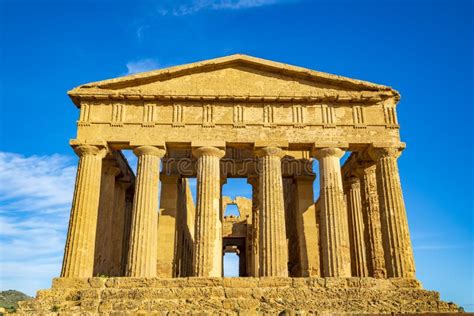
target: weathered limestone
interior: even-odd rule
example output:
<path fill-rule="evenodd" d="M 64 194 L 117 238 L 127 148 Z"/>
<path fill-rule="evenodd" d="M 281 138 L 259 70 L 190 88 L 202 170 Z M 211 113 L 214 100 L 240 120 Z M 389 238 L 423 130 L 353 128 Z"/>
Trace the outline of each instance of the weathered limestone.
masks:
<path fill-rule="evenodd" d="M 296 229 L 298 236 L 298 241 L 301 266 L 301 277 L 313 277 L 320 276 L 319 243 L 319 232 L 317 228 L 316 217 L 316 209 L 314 204 L 313 185 L 314 177 L 310 176 L 301 176 L 295 178 L 296 207 Z"/>
<path fill-rule="evenodd" d="M 298 236 L 298 229 L 302 229 L 297 224 L 298 213 L 296 207 L 296 192 L 294 180 L 293 178 L 283 178 L 282 181 L 283 185 L 285 217 L 285 229 L 288 248 L 288 261 L 287 266 L 288 272 L 288 276 L 293 277 L 301 276 L 302 272 L 301 266 L 305 264 L 301 261 L 300 248 L 300 244 Z M 298 224 L 302 224 L 300 220 Z"/>
<path fill-rule="evenodd" d="M 387 276 L 382 238 L 381 224 L 380 219 L 379 200 L 377 190 L 376 175 L 375 177 L 376 167 L 376 165 L 364 166 L 354 171 L 359 175 L 361 186 L 361 194 L 364 220 L 366 228 L 365 232 L 365 236 L 367 252 L 369 258 L 368 262 L 369 275 L 378 278 L 384 278 Z"/>
<path fill-rule="evenodd" d="M 193 153 L 197 159 L 197 198 L 194 260 L 194 276 L 207 277 L 220 277 L 222 274 L 222 243 L 221 234 L 222 224 L 220 215 L 221 207 L 220 199 L 221 189 L 221 181 L 219 163 L 220 158 L 224 156 L 225 152 L 215 147 L 201 147 L 194 150 Z"/>
<path fill-rule="evenodd" d="M 321 239 L 323 276 L 328 277 L 347 277 L 351 276 L 351 264 L 349 246 L 348 225 L 343 193 L 340 163 L 340 158 L 344 155 L 344 151 L 338 148 L 323 148 L 316 150 L 315 155 L 319 162 L 320 178 L 321 222 L 320 226 L 321 232 Z"/>
<path fill-rule="evenodd" d="M 380 200 L 382 231 L 384 244 L 385 260 L 388 277 L 396 277 L 415 278 L 415 269 L 407 219 L 400 181 L 398 169 L 397 159 L 401 151 L 397 148 L 372 148 L 370 153 L 376 162 L 376 174 L 378 194 Z"/>
<path fill-rule="evenodd" d="M 257 154 L 259 158 L 259 166 L 261 170 L 259 177 L 260 223 L 259 222 L 260 234 L 260 252 L 259 256 L 260 276 L 274 276 L 283 277 L 288 276 L 287 262 L 288 260 L 288 247 L 286 241 L 284 204 L 283 197 L 283 187 L 281 171 L 281 159 L 284 153 L 279 147 L 265 147 L 258 150 Z"/>
<path fill-rule="evenodd" d="M 252 254 L 250 257 L 250 267 L 251 265 L 250 274 L 251 276 L 258 277 L 259 275 L 259 220 L 260 214 L 259 209 L 260 205 L 259 198 L 259 192 L 258 177 L 252 176 L 253 177 L 248 177 L 247 181 L 252 187 L 252 241 L 251 250 Z"/>
<path fill-rule="evenodd" d="M 130 243 L 131 222 L 132 220 L 133 207 L 134 187 L 129 187 L 125 194 L 124 220 L 123 233 L 122 247 L 121 262 L 121 275 L 124 276 L 126 275 L 126 270 L 128 258 Z"/>
<path fill-rule="evenodd" d="M 40 291 L 35 300 L 21 304 L 20 312 L 33 315 L 53 313 L 90 315 L 173 314 L 294 314 L 442 312 L 455 311 L 457 306 L 440 301 L 438 293 L 423 290 L 415 278 L 415 269 L 397 163 L 401 143 L 396 107 L 401 95 L 389 87 L 242 55 L 231 56 L 87 84 L 69 91 L 69 95 L 80 110 L 76 138 L 70 142 L 80 157 L 61 278 L 55 280 L 51 290 Z M 229 178 L 245 178 L 252 186 L 252 199 L 222 197 L 222 186 Z M 239 254 L 239 276 L 252 276 L 256 278 L 221 278 L 223 257 L 227 251 Z M 121 150 L 133 150 L 139 158 L 136 178 Z M 240 216 L 222 216 L 227 203 L 238 204 Z M 197 199 L 194 205 L 188 178 L 197 178 Z M 313 194 L 314 176 L 320 176 L 320 194 L 315 204 Z M 312 155 L 319 159 L 319 173 L 314 175 Z M 352 153 L 341 167 L 342 148 Z M 161 171 L 159 166 L 167 148 Z M 163 185 L 159 193 L 160 177 Z"/>
<path fill-rule="evenodd" d="M 130 210 L 127 210 L 127 190 L 131 186 L 130 182 L 118 179 L 115 184 L 115 190 L 114 215 L 111 222 L 112 230 L 112 234 L 111 257 L 110 276 L 123 276 L 123 264 L 122 259 L 125 252 L 125 248 L 129 246 L 125 236 L 126 231 L 125 227 L 128 225 L 127 220 L 127 212 Z"/>
<path fill-rule="evenodd" d="M 193 263 L 195 219 L 195 206 L 189 184 L 187 179 L 183 178 L 178 180 L 177 232 L 177 238 L 176 247 L 177 251 L 175 255 L 176 269 L 174 277 L 183 277 L 192 276 L 194 272 Z"/>
<path fill-rule="evenodd" d="M 151 277 L 156 276 L 157 271 L 156 267 L 157 257 L 157 238 L 158 194 L 159 180 L 160 160 L 165 154 L 164 150 L 151 146 L 142 146 L 134 149 L 134 153 L 138 158 L 138 164 L 135 193 L 132 216 L 130 246 L 126 271 L 126 275 L 132 277 Z"/>
<path fill-rule="evenodd" d="M 115 165 L 114 159 L 103 159 L 99 207 L 96 234 L 94 262 L 94 268 L 93 275 L 96 276 L 104 275 L 109 276 L 120 276 L 119 271 L 114 265 L 113 251 L 114 243 L 112 239 L 114 229 L 116 226 L 112 224 L 115 216 L 118 216 L 115 212 L 115 196 L 116 192 L 115 188 L 116 180 L 116 176 L 119 175 L 120 171 L 119 167 Z"/>
<path fill-rule="evenodd" d="M 74 148 L 76 154 L 80 157 L 77 172 L 75 189 L 71 212 L 63 263 L 61 277 L 91 277 L 93 273 L 94 250 L 99 201 L 102 160 L 106 153 L 105 149 L 102 149 L 96 146 L 82 145 Z"/>
<path fill-rule="evenodd" d="M 158 242 L 157 249 L 158 253 L 157 258 L 157 276 L 162 277 L 173 277 L 176 273 L 176 264 L 175 260 L 176 246 L 176 236 L 177 228 L 176 224 L 178 195 L 178 176 L 161 175 L 161 183 L 160 206 L 161 211 L 159 216 L 158 227 Z"/>
<path fill-rule="evenodd" d="M 351 177 L 346 180 L 347 192 L 346 196 L 347 200 L 347 207 L 349 222 L 350 251 L 351 255 L 352 276 L 363 277 L 367 277 L 368 273 L 366 256 L 366 252 L 364 235 L 365 229 L 362 211 L 362 207 L 360 189 L 360 180 L 356 177 Z"/>
<path fill-rule="evenodd" d="M 52 289 L 39 292 L 37 300 L 20 302 L 20 313 L 29 315 L 48 314 L 54 309 L 62 315 L 74 314 L 103 315 L 135 315 L 152 314 L 165 315 L 171 312 L 175 315 L 298 315 L 331 314 L 360 315 L 430 313 L 431 315 L 458 311 L 457 305 L 440 301 L 438 292 L 423 290 L 419 281 L 407 279 L 339 278 L 178 278 L 174 279 L 152 278 L 93 278 L 89 279 L 62 278 L 54 279 Z"/>

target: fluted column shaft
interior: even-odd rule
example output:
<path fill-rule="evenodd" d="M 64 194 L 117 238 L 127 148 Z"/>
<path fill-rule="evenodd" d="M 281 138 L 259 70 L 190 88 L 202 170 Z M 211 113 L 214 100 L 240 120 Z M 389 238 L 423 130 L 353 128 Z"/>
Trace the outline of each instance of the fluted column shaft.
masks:
<path fill-rule="evenodd" d="M 363 213 L 365 218 L 367 247 L 368 263 L 369 275 L 376 278 L 385 278 L 387 274 L 386 271 L 380 219 L 380 215 L 379 200 L 377 191 L 376 176 L 376 168 L 375 164 L 370 166 L 361 168 L 358 172 L 361 184 L 361 193 Z"/>
<path fill-rule="evenodd" d="M 255 277 L 259 277 L 259 205 L 260 207 L 258 190 L 259 188 L 258 181 L 258 177 L 249 177 L 247 182 L 252 185 L 252 248 L 252 252 L 250 256 L 251 260 L 251 276 Z"/>
<path fill-rule="evenodd" d="M 177 176 L 173 176 L 162 174 L 161 179 L 160 208 L 161 212 L 158 221 L 158 229 L 159 233 L 158 240 L 157 276 L 170 278 L 177 274 L 177 256 L 176 254 L 178 245 L 176 236 L 177 234 L 177 223 L 178 185 L 179 178 Z"/>
<path fill-rule="evenodd" d="M 142 146 L 134 149 L 134 153 L 138 158 L 138 162 L 137 175 L 135 185 L 135 195 L 133 205 L 130 238 L 130 242 L 126 272 L 126 276 L 135 277 L 153 277 L 157 275 L 157 238 L 158 230 L 157 226 L 158 214 L 159 170 L 160 172 L 160 158 L 164 156 L 165 151 L 152 146 Z"/>
<path fill-rule="evenodd" d="M 414 261 L 406 213 L 402 192 L 398 168 L 397 159 L 400 153 L 399 148 L 373 148 L 370 152 L 371 156 L 376 162 L 376 174 L 378 194 L 380 199 L 382 231 L 385 259 L 388 277 L 396 277 L 415 278 L 415 270 Z"/>
<path fill-rule="evenodd" d="M 93 276 L 101 275 L 114 276 L 120 275 L 114 269 L 114 263 L 113 253 L 114 243 L 112 239 L 116 226 L 111 224 L 117 215 L 116 212 L 117 207 L 115 199 L 116 189 L 116 176 L 120 174 L 120 168 L 115 165 L 115 161 L 112 159 L 104 158 L 102 164 L 101 188 L 100 191 L 99 206 L 96 235 L 94 262 L 94 267 Z"/>
<path fill-rule="evenodd" d="M 225 152 L 215 147 L 201 147 L 193 150 L 194 157 L 197 157 L 197 199 L 195 235 L 195 248 L 193 261 L 194 271 L 194 276 L 205 277 L 222 277 L 222 224 L 220 216 L 221 210 L 220 196 L 221 186 L 220 168 L 219 163 Z"/>
<path fill-rule="evenodd" d="M 367 277 L 368 273 L 366 255 L 365 239 L 364 237 L 365 227 L 363 219 L 360 186 L 360 180 L 356 177 L 351 177 L 346 181 L 347 185 L 347 206 L 349 222 L 349 227 L 350 247 L 351 259 L 352 275 L 359 277 Z"/>
<path fill-rule="evenodd" d="M 123 232 L 122 252 L 121 261 L 121 275 L 126 275 L 128 258 L 129 250 L 130 246 L 131 230 L 131 224 L 133 209 L 134 186 L 126 190 L 125 197 L 124 217 Z"/>
<path fill-rule="evenodd" d="M 114 215 L 111 221 L 113 227 L 112 244 L 111 246 L 112 250 L 112 267 L 109 276 L 123 276 L 122 260 L 124 252 L 124 244 L 125 240 L 124 231 L 126 223 L 126 190 L 131 186 L 130 182 L 118 180 L 115 184 L 115 192 Z"/>
<path fill-rule="evenodd" d="M 71 211 L 67 238 L 61 275 L 61 277 L 92 277 L 94 265 L 94 253 L 100 190 L 102 159 L 106 153 L 105 149 L 101 149 L 95 146 L 85 145 L 75 147 L 75 151 L 80 157 L 77 171 L 75 188 Z"/>
<path fill-rule="evenodd" d="M 288 248 L 286 240 L 284 197 L 281 166 L 281 159 L 284 153 L 280 148 L 274 147 L 266 147 L 261 149 L 257 153 L 259 160 L 259 181 L 260 219 L 259 223 L 260 231 L 260 255 L 259 253 L 260 276 L 280 276 L 284 277 L 288 276 Z"/>
<path fill-rule="evenodd" d="M 321 222 L 321 238 L 323 277 L 347 277 L 351 276 L 351 270 L 348 229 L 347 213 L 345 209 L 340 163 L 340 159 L 345 152 L 338 148 L 324 148 L 316 151 L 315 157 L 319 160 L 320 182 L 320 194 L 321 212 L 320 216 Z"/>

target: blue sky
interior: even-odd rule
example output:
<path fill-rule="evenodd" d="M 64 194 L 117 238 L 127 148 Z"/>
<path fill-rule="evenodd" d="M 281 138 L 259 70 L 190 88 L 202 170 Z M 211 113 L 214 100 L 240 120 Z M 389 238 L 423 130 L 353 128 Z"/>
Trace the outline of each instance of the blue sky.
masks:
<path fill-rule="evenodd" d="M 242 53 L 336 74 L 393 86 L 403 95 L 398 110 L 402 138 L 408 146 L 399 160 L 399 164 L 412 237 L 418 276 L 426 288 L 440 291 L 442 297 L 474 310 L 473 165 L 473 1 L 444 0 L 329 1 L 225 0 L 153 1 L 0 0 L 0 289 L 14 288 L 34 295 L 36 289 L 49 287 L 51 277 L 59 274 L 77 160 L 67 142 L 74 137 L 78 112 L 65 91 L 83 83 L 236 53 Z M 249 189 L 237 181 L 225 186 L 226 195 L 249 195 Z"/>

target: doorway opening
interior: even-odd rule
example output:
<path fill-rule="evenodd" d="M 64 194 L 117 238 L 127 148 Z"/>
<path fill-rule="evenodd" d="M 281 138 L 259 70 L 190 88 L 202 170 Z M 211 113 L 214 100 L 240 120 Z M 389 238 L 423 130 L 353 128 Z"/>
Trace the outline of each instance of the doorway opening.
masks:
<path fill-rule="evenodd" d="M 246 245 L 245 238 L 232 238 L 227 237 L 223 239 L 223 277 L 240 277 L 247 276 L 246 261 Z"/>
<path fill-rule="evenodd" d="M 226 277 L 239 277 L 239 263 L 240 259 L 236 252 L 228 252 L 224 251 L 223 262 L 223 276 Z"/>

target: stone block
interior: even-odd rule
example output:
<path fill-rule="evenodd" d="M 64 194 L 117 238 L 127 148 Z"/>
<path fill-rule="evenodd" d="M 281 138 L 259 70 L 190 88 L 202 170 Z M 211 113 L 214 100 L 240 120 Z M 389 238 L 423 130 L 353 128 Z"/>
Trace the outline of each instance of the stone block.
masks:
<path fill-rule="evenodd" d="M 88 278 L 88 282 L 90 286 L 90 287 L 95 288 L 101 288 L 105 287 L 105 284 L 107 280 L 107 278 L 99 277 Z"/>
<path fill-rule="evenodd" d="M 261 287 L 275 287 L 288 286 L 292 286 L 293 282 L 292 278 L 284 277 L 261 277 L 258 282 L 258 286 Z"/>
<path fill-rule="evenodd" d="M 345 278 L 331 277 L 327 277 L 329 278 L 325 278 L 325 287 L 330 289 L 331 288 L 338 288 L 342 289 L 347 287 L 347 279 Z"/>
<path fill-rule="evenodd" d="M 73 289 L 76 288 L 87 288 L 91 287 L 90 283 L 88 278 L 54 278 L 52 282 L 52 289 L 61 288 Z"/>
<path fill-rule="evenodd" d="M 223 284 L 223 279 L 221 278 L 209 278 L 195 277 L 192 277 L 188 278 L 188 286 L 193 287 L 199 287 L 218 286 L 222 286 Z"/>
<path fill-rule="evenodd" d="M 388 279 L 395 287 L 400 288 L 420 288 L 422 287 L 420 282 L 418 280 L 410 278 L 391 278 L 389 279 Z"/>
<path fill-rule="evenodd" d="M 256 278 L 242 278 L 238 277 L 240 278 L 224 278 L 223 281 L 223 286 L 229 288 L 252 288 L 258 286 L 259 282 L 260 281 Z"/>

